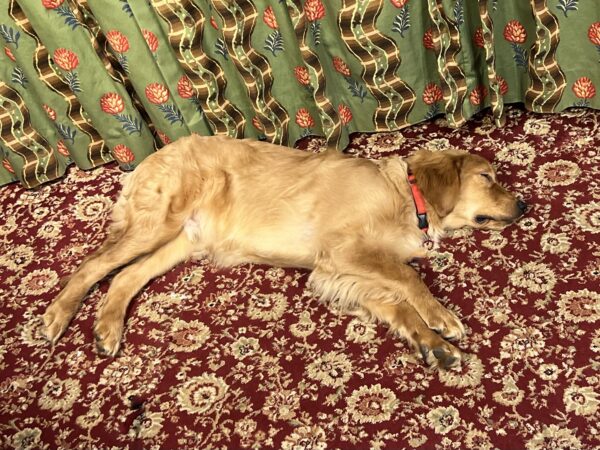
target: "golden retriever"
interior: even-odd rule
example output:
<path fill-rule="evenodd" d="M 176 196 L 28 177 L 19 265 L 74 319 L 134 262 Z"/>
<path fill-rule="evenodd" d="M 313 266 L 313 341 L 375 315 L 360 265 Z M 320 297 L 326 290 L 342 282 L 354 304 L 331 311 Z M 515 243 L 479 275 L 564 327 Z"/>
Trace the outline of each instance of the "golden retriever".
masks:
<path fill-rule="evenodd" d="M 446 339 L 460 339 L 466 331 L 458 318 L 435 299 L 408 261 L 425 255 L 423 244 L 426 239 L 438 240 L 448 230 L 467 226 L 482 229 L 502 229 L 524 213 L 526 205 L 498 184 L 493 167 L 484 158 L 459 151 L 432 152 L 421 150 L 405 160 L 397 156 L 377 161 L 349 157 L 333 151 L 315 154 L 257 141 L 193 135 L 170 144 L 144 160 L 134 172 L 126 177 L 121 195 L 115 205 L 108 237 L 100 249 L 84 261 L 43 315 L 44 334 L 54 344 L 64 332 L 90 288 L 116 268 L 127 266 L 116 275 L 100 308 L 94 330 L 99 352 L 113 356 L 119 351 L 128 303 L 145 284 L 196 253 L 210 256 L 218 266 L 231 266 L 250 262 L 311 269 L 309 281 L 322 300 L 331 301 L 347 312 L 360 313 L 385 323 L 420 352 L 427 363 L 446 369 L 459 363 L 462 353 Z M 409 170 L 424 200 L 429 228 L 426 235 L 418 225 L 415 202 L 408 179 Z"/>

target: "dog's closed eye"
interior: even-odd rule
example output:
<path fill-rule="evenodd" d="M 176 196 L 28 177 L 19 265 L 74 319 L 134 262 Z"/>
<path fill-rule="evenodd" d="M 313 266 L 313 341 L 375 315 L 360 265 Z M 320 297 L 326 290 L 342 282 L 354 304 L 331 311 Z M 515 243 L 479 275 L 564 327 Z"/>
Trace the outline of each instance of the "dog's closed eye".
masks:
<path fill-rule="evenodd" d="M 484 224 L 490 221 L 492 218 L 488 216 L 482 215 L 477 215 L 475 218 L 475 222 L 479 224 Z"/>
<path fill-rule="evenodd" d="M 490 183 L 494 181 L 493 180 L 491 176 L 487 173 L 481 173 L 480 175 L 486 179 L 486 181 Z"/>

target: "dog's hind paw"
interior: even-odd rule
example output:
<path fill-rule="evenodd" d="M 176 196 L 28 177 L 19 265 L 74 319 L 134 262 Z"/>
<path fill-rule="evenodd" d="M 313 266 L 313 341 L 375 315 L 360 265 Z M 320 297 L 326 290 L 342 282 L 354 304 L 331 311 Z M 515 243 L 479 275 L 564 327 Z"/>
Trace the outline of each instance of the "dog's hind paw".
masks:
<path fill-rule="evenodd" d="M 42 328 L 42 334 L 53 346 L 59 339 L 65 331 L 73 316 L 73 315 L 66 312 L 59 306 L 55 304 L 51 304 L 42 316 L 43 327 Z"/>
<path fill-rule="evenodd" d="M 99 354 L 112 357 L 116 356 L 119 350 L 123 329 L 122 321 L 105 319 L 105 318 L 99 319 L 94 328 L 94 334 L 96 342 L 96 349 Z"/>
<path fill-rule="evenodd" d="M 443 308 L 430 315 L 424 319 L 428 327 L 436 332 L 446 339 L 455 340 L 459 340 L 463 338 L 466 333 L 464 325 L 462 323 L 454 313 L 447 309 Z"/>

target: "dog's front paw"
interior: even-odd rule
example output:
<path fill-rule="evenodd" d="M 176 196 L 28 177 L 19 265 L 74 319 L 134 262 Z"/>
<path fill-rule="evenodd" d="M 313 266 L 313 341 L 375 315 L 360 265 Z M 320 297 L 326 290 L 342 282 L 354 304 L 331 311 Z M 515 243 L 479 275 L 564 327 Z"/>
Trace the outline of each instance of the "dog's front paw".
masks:
<path fill-rule="evenodd" d="M 461 352 L 453 345 L 447 342 L 441 340 L 432 347 L 425 345 L 421 345 L 420 350 L 422 357 L 427 364 L 432 367 L 437 367 L 440 369 L 448 369 L 459 366 L 461 364 L 462 356 Z"/>
<path fill-rule="evenodd" d="M 455 340 L 460 340 L 466 335 L 465 327 L 454 313 L 445 308 L 441 308 L 424 318 L 426 323 L 430 329 L 434 330 L 446 339 Z"/>
<path fill-rule="evenodd" d="M 65 331 L 73 316 L 73 314 L 65 310 L 56 303 L 52 303 L 46 310 L 42 317 L 43 324 L 42 333 L 47 340 L 52 344 L 55 344 Z"/>
<path fill-rule="evenodd" d="M 123 320 L 114 316 L 113 314 L 102 314 L 97 321 L 94 330 L 94 334 L 96 341 L 96 347 L 99 354 L 113 357 L 116 356 L 119 350 L 123 331 Z"/>

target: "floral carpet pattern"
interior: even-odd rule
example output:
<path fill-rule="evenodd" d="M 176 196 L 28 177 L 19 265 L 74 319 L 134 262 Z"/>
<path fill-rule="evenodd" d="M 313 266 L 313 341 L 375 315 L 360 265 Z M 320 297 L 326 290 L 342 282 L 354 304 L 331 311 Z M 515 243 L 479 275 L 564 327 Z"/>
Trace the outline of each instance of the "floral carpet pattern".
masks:
<path fill-rule="evenodd" d="M 53 349 L 39 336 L 40 315 L 59 290 L 58 280 L 72 271 L 82 258 L 99 246 L 105 235 L 109 210 L 118 193 L 122 173 L 114 164 L 89 172 L 72 169 L 63 181 L 30 192 L 15 184 L 0 189 L 0 447 L 21 449 L 92 448 L 368 449 L 591 449 L 600 447 L 600 282 L 600 112 L 574 109 L 558 115 L 536 115 L 511 106 L 505 127 L 498 129 L 486 112 L 460 129 L 450 129 L 442 118 L 394 133 L 355 136 L 347 152 L 373 158 L 407 154 L 422 146 L 439 152 L 455 146 L 493 159 L 501 181 L 522 195 L 532 208 L 523 220 L 502 232 L 455 232 L 418 267 L 433 293 L 460 316 L 469 333 L 458 345 L 468 354 L 459 371 L 440 372 L 426 368 L 401 340 L 386 333 L 385 327 L 331 312 L 313 296 L 307 284 L 307 271 L 248 265 L 218 271 L 206 261 L 189 261 L 150 283 L 131 305 L 121 355 L 110 360 L 96 355 L 92 330 L 97 304 L 109 285 L 104 280 L 93 290 L 61 341 Z M 303 141 L 308 150 L 318 150 L 322 140 Z"/>

